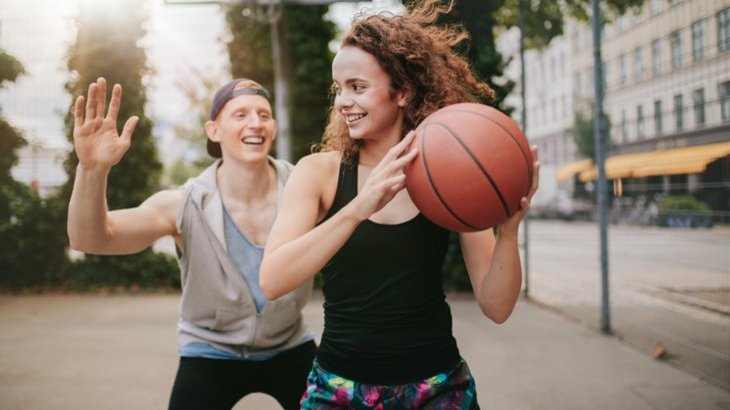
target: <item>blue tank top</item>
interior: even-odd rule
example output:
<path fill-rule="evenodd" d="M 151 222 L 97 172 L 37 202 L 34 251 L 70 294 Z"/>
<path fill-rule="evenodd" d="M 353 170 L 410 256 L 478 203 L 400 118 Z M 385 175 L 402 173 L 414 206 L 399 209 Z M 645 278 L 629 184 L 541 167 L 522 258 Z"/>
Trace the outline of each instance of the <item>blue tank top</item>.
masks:
<path fill-rule="evenodd" d="M 442 267 L 448 244 L 449 232 L 435 225 L 419 213 L 415 218 L 400 224 L 382 225 L 368 220 L 360 224 L 342 247 L 322 269 L 325 319 L 324 329 L 317 359 L 319 365 L 325 370 L 366 384 L 387 385 L 411 383 L 451 369 L 458 364 L 460 357 L 453 334 L 450 310 L 446 302 L 442 284 Z M 336 195 L 325 220 L 337 212 L 357 195 L 357 158 L 353 158 L 352 167 L 341 163 Z"/>

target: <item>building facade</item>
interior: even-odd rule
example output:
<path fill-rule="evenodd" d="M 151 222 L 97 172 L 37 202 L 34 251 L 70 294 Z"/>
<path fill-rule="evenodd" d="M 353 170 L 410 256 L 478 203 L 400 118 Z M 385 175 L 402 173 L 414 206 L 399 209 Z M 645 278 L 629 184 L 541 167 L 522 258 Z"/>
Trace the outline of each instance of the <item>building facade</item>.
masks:
<path fill-rule="evenodd" d="M 710 205 L 720 219 L 729 217 L 730 170 L 730 0 L 647 0 L 640 13 L 630 12 L 605 27 L 602 32 L 604 111 L 610 122 L 609 136 L 611 141 L 606 167 L 607 176 L 619 190 L 613 194 L 651 201 L 662 196 L 691 194 Z M 528 136 L 540 149 L 540 157 L 545 166 L 541 179 L 541 190 L 545 187 L 544 197 L 559 197 L 567 191 L 573 194 L 577 184 L 591 185 L 597 173 L 591 161 L 581 158 L 570 135 L 573 113 L 581 111 L 590 118 L 594 97 L 592 29 L 587 22 L 567 21 L 565 35 L 553 40 L 545 50 L 526 53 L 527 78 L 525 86 L 528 115 Z M 519 82 L 519 63 L 515 57 L 510 77 Z M 503 52 L 513 51 L 507 45 L 515 40 L 505 35 Z M 509 100 L 515 107 L 522 105 L 518 95 Z M 552 59 L 565 61 L 569 68 L 562 71 L 560 62 Z M 564 110 L 571 111 L 565 118 L 557 114 Z M 571 77 L 558 79 L 556 75 Z"/>

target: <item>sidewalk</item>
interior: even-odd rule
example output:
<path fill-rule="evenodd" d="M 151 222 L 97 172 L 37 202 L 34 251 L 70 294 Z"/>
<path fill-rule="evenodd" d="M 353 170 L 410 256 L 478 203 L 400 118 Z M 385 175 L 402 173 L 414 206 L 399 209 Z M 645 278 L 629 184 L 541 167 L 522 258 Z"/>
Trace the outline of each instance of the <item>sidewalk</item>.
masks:
<path fill-rule="evenodd" d="M 0 323 L 4 324 L 0 337 L 0 409 L 165 409 L 177 365 L 175 330 L 179 295 L 81 296 L 0 296 Z M 730 393 L 637 351 L 613 337 L 605 336 L 528 301 L 521 300 L 509 322 L 496 326 L 482 316 L 473 300 L 465 295 L 449 296 L 454 318 L 454 331 L 462 353 L 476 378 L 480 405 L 484 410 L 585 410 L 730 409 Z M 321 296 L 317 295 L 305 308 L 306 320 L 319 337 L 322 326 Z M 238 403 L 235 409 L 279 409 L 273 399 L 260 395 L 252 395 Z"/>

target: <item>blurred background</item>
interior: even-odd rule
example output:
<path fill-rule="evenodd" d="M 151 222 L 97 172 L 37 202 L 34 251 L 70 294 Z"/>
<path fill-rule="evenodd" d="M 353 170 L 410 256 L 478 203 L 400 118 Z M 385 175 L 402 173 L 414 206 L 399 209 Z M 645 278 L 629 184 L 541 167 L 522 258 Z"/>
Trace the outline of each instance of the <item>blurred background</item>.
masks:
<path fill-rule="evenodd" d="M 526 267 L 525 296 L 592 328 L 607 330 L 639 349 L 730 392 L 730 96 L 730 0 L 602 0 L 602 78 L 595 79 L 589 1 L 461 0 L 441 24 L 461 24 L 472 38 L 458 50 L 468 56 L 476 73 L 497 90 L 497 100 L 489 102 L 521 123 L 531 143 L 539 147 L 542 179 L 521 239 Z M 125 87 L 119 123 L 134 114 L 141 117 L 129 152 L 110 175 L 108 196 L 111 209 L 134 206 L 158 189 L 178 186 L 209 164 L 202 127 L 213 92 L 231 77 L 252 77 L 274 92 L 277 118 L 290 124 L 275 155 L 297 162 L 321 136 L 329 107 L 330 65 L 340 35 L 357 12 L 364 8 L 399 13 L 412 3 L 393 0 L 368 2 L 303 0 L 288 2 L 149 0 L 102 1 L 2 0 L 0 4 L 0 242 L 0 287 L 7 293 L 48 292 L 130 292 L 179 289 L 179 276 L 169 240 L 134 256 L 106 257 L 79 254 L 68 248 L 64 216 L 77 161 L 70 146 L 72 100 L 100 75 Z M 603 283 L 599 238 L 593 106 L 597 81 L 602 91 L 608 231 L 608 283 Z M 470 285 L 454 239 L 444 269 L 445 287 L 454 292 L 467 291 Z M 604 329 L 606 312 L 611 315 L 610 329 Z"/>

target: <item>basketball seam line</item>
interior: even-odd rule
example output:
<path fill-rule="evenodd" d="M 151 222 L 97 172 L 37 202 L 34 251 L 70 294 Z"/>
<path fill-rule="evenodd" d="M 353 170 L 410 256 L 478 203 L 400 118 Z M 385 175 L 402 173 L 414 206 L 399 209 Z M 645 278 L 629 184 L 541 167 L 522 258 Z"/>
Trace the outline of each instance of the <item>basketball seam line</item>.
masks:
<path fill-rule="evenodd" d="M 447 112 L 457 112 L 473 114 L 479 116 L 488 120 L 495 124 L 505 131 L 510 137 L 513 141 L 518 147 L 520 152 L 523 156 L 527 169 L 527 174 L 530 181 L 532 180 L 532 170 L 528 161 L 527 155 L 524 151 L 520 143 L 518 142 L 516 137 L 506 128 L 501 124 L 490 117 L 475 111 L 458 109 L 452 109 Z M 529 185 L 526 193 L 529 192 Z M 494 109 L 497 111 L 501 113 L 501 111 Z M 509 215 L 509 211 L 507 214 Z"/>
<path fill-rule="evenodd" d="M 509 209 L 503 196 L 499 188 L 488 172 L 484 168 L 478 159 L 474 155 L 463 141 L 459 137 L 455 132 L 447 126 L 441 123 L 435 123 L 446 129 L 452 136 L 462 147 L 466 152 L 474 161 L 482 173 L 487 179 L 491 185 L 500 200 L 504 210 L 507 217 L 511 216 Z"/>
<path fill-rule="evenodd" d="M 424 127 L 424 132 L 423 137 L 421 140 L 421 155 L 423 159 L 423 163 L 427 177 L 428 177 L 431 187 L 441 203 L 452 216 L 464 225 L 470 228 L 475 230 L 479 230 L 479 228 L 468 223 L 458 216 L 449 206 L 436 188 L 435 183 L 430 172 L 428 165 L 428 161 L 426 155 L 425 147 L 426 133 L 426 127 Z"/>

